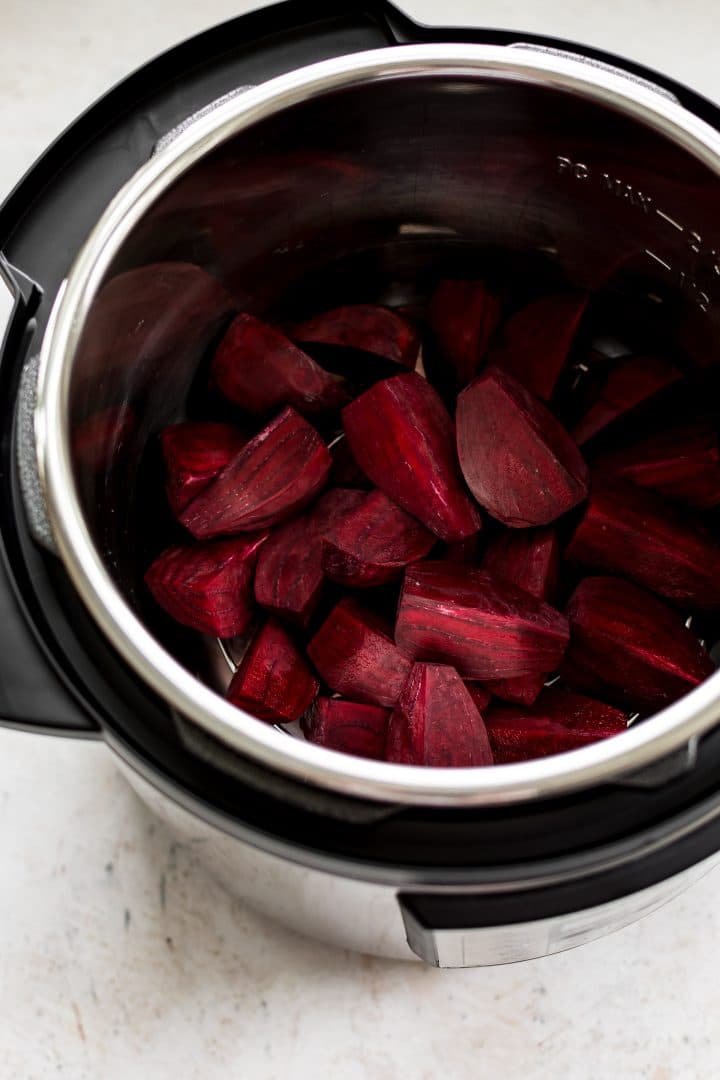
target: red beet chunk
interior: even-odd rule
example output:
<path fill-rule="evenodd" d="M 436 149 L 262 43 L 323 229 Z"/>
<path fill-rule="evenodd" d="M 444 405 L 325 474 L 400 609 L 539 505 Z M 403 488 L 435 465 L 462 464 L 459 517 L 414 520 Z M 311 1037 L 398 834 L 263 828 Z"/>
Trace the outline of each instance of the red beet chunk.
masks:
<path fill-rule="evenodd" d="M 508 706 L 494 706 L 486 712 L 485 721 L 495 760 L 498 764 L 524 761 L 577 749 L 608 737 L 619 734 L 627 728 L 626 715 L 611 706 L 587 697 L 559 689 L 551 688 L 545 690 L 532 709 L 515 708 Z"/>
<path fill-rule="evenodd" d="M 566 362 L 587 305 L 588 295 L 584 293 L 559 293 L 536 300 L 512 316 L 504 325 L 499 341 L 492 351 L 490 363 L 511 375 L 531 393 L 547 402 L 551 398 L 558 378 Z"/>
<path fill-rule="evenodd" d="M 174 513 L 178 516 L 193 499 L 229 462 L 246 444 L 248 440 L 238 429 L 229 424 L 209 422 L 184 422 L 165 428 L 161 433 L 160 438 L 167 476 L 166 489 L 169 503 Z"/>
<path fill-rule="evenodd" d="M 661 358 L 652 356 L 630 357 L 623 361 L 609 373 L 604 386 L 598 397 L 575 426 L 573 435 L 577 442 L 582 445 L 617 418 L 625 414 L 681 378 L 680 372 L 671 363 Z"/>
<path fill-rule="evenodd" d="M 341 306 L 292 327 L 292 337 L 299 342 L 344 347 L 370 353 L 410 369 L 414 368 L 420 343 L 418 335 L 411 325 L 395 312 L 383 307 L 366 304 Z"/>
<path fill-rule="evenodd" d="M 429 309 L 429 322 L 443 358 L 452 369 L 458 387 L 463 387 L 475 376 L 486 354 L 491 339 L 497 328 L 501 313 L 500 299 L 488 290 L 482 281 L 445 280 L 438 285 L 431 299 Z"/>
<path fill-rule="evenodd" d="M 707 509 L 720 505 L 720 444 L 717 427 L 709 418 L 699 418 L 694 421 L 671 425 L 660 432 L 638 441 L 624 449 L 606 454 L 596 460 L 597 467 L 605 475 L 620 477 L 638 486 L 651 489 L 664 496 L 675 499 L 695 508 Z"/>
<path fill-rule="evenodd" d="M 480 513 L 466 494 L 455 455 L 454 425 L 438 394 L 425 379 L 413 372 L 378 382 L 343 410 L 343 423 L 353 456 L 375 485 L 403 509 L 417 518 L 432 532 L 449 542 L 463 539 L 477 532 L 481 526 Z"/>
<path fill-rule="evenodd" d="M 340 406 L 348 400 L 348 394 L 336 377 L 332 376 L 277 329 L 248 314 L 239 314 L 230 326 L 213 359 L 212 374 L 222 393 L 231 401 L 249 411 L 259 413 L 290 405 L 302 412 L 315 412 Z"/>
<path fill-rule="evenodd" d="M 490 694 L 504 701 L 527 705 L 532 705 L 542 691 L 547 679 L 547 672 L 516 677 L 512 679 L 488 680 L 484 684 Z"/>
<path fill-rule="evenodd" d="M 415 663 L 392 714 L 388 725 L 386 759 L 391 762 L 442 767 L 482 766 L 493 764 L 493 757 L 483 720 L 467 688 L 454 668 L 439 664 Z"/>
<path fill-rule="evenodd" d="M 576 444 L 551 413 L 512 377 L 497 370 L 490 370 L 481 375 L 459 395 L 456 415 L 458 454 L 463 475 L 475 498 L 493 516 L 505 524 L 515 528 L 548 524 L 581 502 L 587 495 L 588 469 Z"/>
<path fill-rule="evenodd" d="M 507 580 L 542 600 L 551 601 L 556 590 L 559 566 L 559 547 L 556 532 L 550 528 L 504 532 L 497 535 L 488 548 L 482 563 L 482 569 L 495 577 Z"/>
<path fill-rule="evenodd" d="M 310 502 L 325 484 L 331 466 L 330 453 L 315 429 L 289 407 L 249 442 L 187 507 L 179 519 L 196 538 L 203 538 L 272 526 L 292 515 Z"/>
<path fill-rule="evenodd" d="M 72 435 L 72 451 L 75 464 L 82 469 L 94 473 L 101 473 L 107 470 L 118 456 L 121 455 L 136 427 L 135 415 L 129 406 L 112 406 L 94 414 L 74 428 Z"/>
<path fill-rule="evenodd" d="M 322 566 L 322 537 L 329 528 L 346 517 L 365 497 L 363 492 L 347 489 L 332 489 L 323 494 L 310 510 L 275 530 L 260 553 L 255 576 L 255 596 L 258 604 L 280 616 L 306 626 L 319 600 L 324 578 Z"/>
<path fill-rule="evenodd" d="M 654 596 L 620 579 L 592 577 L 582 581 L 573 594 L 567 608 L 571 631 L 571 639 L 561 673 L 571 686 L 643 712 L 661 708 L 692 689 L 714 671 L 712 660 L 691 631 L 686 628 L 681 615 Z"/>
<path fill-rule="evenodd" d="M 569 637 L 567 620 L 562 614 L 513 584 L 493 577 L 479 570 L 445 562 L 422 562 L 407 568 L 400 600 L 396 628 L 396 643 L 415 658 L 453 664 L 465 678 L 484 680 L 538 674 L 554 670 L 563 656 Z"/>
<path fill-rule="evenodd" d="M 309 741 L 327 748 L 357 756 L 383 760 L 385 755 L 389 710 L 379 706 L 323 697 L 319 697 L 302 722 L 303 731 Z"/>
<path fill-rule="evenodd" d="M 287 631 L 275 620 L 269 619 L 252 640 L 228 689 L 228 698 L 234 704 L 261 719 L 275 723 L 291 722 L 300 718 L 311 705 L 319 690 L 319 683 L 306 663 Z"/>
<path fill-rule="evenodd" d="M 424 557 L 436 543 L 436 538 L 417 521 L 396 505 L 380 491 L 373 491 L 358 503 L 343 517 L 328 526 L 323 538 L 322 568 L 332 580 L 350 587 L 365 587 L 386 583 L 400 576 L 405 566 Z"/>
<path fill-rule="evenodd" d="M 173 547 L 162 553 L 153 563 L 145 574 L 145 581 L 156 602 L 177 621 L 203 633 L 230 638 L 245 631 L 254 616 L 252 581 L 258 551 L 267 538 L 268 533 L 264 532 L 236 539 L 208 542 L 189 547 Z"/>
<path fill-rule="evenodd" d="M 594 480 L 592 493 L 584 514 L 566 551 L 566 558 L 587 567 L 624 575 L 651 590 L 680 604 L 710 610 L 720 608 L 720 544 L 685 512 L 655 494 L 621 481 L 604 481 Z"/>
<path fill-rule="evenodd" d="M 407 653 L 393 642 L 383 621 L 364 609 L 353 598 L 346 598 L 338 603 L 308 645 L 307 654 L 324 680 L 334 691 L 358 701 L 393 707 L 407 678 L 412 662 Z"/>
<path fill-rule="evenodd" d="M 329 446 L 332 462 L 332 467 L 329 481 L 332 486 L 349 488 L 370 489 L 370 482 L 355 460 L 350 450 L 347 438 L 342 434 Z"/>

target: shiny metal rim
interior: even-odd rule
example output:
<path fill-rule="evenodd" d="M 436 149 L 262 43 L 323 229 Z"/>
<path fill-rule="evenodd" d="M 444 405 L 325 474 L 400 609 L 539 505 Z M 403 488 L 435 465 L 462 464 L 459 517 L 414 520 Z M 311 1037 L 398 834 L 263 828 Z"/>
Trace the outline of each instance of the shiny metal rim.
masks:
<path fill-rule="evenodd" d="M 351 795 L 401 803 L 466 806 L 499 805 L 556 795 L 614 779 L 666 756 L 713 727 L 720 716 L 720 672 L 656 716 L 616 738 L 552 758 L 486 769 L 436 769 L 401 766 L 348 757 L 288 737 L 235 708 L 185 670 L 143 626 L 112 583 L 85 524 L 72 474 L 67 424 L 71 364 L 90 306 L 119 247 L 156 199 L 200 158 L 243 129 L 283 109 L 331 91 L 369 81 L 428 75 L 443 77 L 482 75 L 549 87 L 603 104 L 651 127 L 694 156 L 720 176 L 720 134 L 679 105 L 617 75 L 573 60 L 500 47 L 445 44 L 397 47 L 336 58 L 278 77 L 228 102 L 193 123 L 135 174 L 110 204 L 82 248 L 55 303 L 42 348 L 36 426 L 39 469 L 50 520 L 64 566 L 98 626 L 143 681 L 184 716 L 239 752 L 300 780 Z"/>

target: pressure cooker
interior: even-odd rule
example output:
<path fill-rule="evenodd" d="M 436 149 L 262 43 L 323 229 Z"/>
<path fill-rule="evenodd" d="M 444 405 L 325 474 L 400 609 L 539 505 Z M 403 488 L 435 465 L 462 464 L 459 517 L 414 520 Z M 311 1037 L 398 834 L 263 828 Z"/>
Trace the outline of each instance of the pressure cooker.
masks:
<path fill-rule="evenodd" d="M 1 442 L 0 717 L 5 726 L 102 740 L 142 800 L 197 851 L 209 871 L 254 907 L 305 934 L 364 952 L 452 967 L 511 963 L 579 945 L 649 913 L 712 867 L 720 847 L 720 681 L 717 674 L 676 703 L 617 737 L 564 755 L 489 769 L 418 768 L 348 757 L 291 737 L 230 705 L 222 696 L 224 655 L 181 638 L 171 650 L 141 587 L 146 537 L 160 511 L 153 496 L 155 434 L 183 415 L 184 400 L 203 377 L 204 357 L 233 312 L 322 291 L 329 303 L 350 283 L 363 282 L 368 302 L 409 301 L 422 270 L 488 247 L 583 289 L 593 289 L 613 271 L 618 296 L 629 304 L 665 303 L 668 334 L 699 360 L 720 349 L 720 109 L 667 77 L 594 49 L 531 34 L 420 26 L 382 0 L 292 0 L 231 21 L 179 45 L 130 76 L 81 116 L 40 158 L 0 208 L 0 376 L 5 417 Z M 111 436 L 124 442 L 121 467 L 89 468 L 72 436 L 83 418 L 118 404 L 131 408 L 140 422 Z"/>

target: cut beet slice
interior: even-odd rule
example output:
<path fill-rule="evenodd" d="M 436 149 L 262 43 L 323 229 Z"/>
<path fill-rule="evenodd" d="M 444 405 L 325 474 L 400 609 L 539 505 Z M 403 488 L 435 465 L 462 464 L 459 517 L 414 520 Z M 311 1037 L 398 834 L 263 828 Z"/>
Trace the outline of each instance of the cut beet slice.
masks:
<path fill-rule="evenodd" d="M 434 533 L 447 541 L 461 540 L 477 532 L 481 526 L 480 514 L 465 491 L 455 455 L 454 425 L 437 392 L 417 373 L 408 373 L 377 383 L 343 410 L 343 422 L 352 453 L 359 465 L 380 490 Z"/>
<path fill-rule="evenodd" d="M 524 761 L 573 750 L 621 733 L 627 726 L 626 716 L 618 710 L 594 699 L 560 689 L 551 688 L 544 691 L 531 710 L 504 706 L 492 706 L 484 716 L 495 760 L 498 764 Z"/>
<path fill-rule="evenodd" d="M 232 703 L 261 719 L 275 723 L 284 723 L 298 720 L 311 705 L 319 690 L 319 684 L 288 632 L 277 620 L 269 619 L 252 640 L 229 686 L 227 696 Z"/>
<path fill-rule="evenodd" d="M 576 444 L 547 408 L 534 398 L 511 376 L 496 370 L 489 370 L 481 375 L 459 395 L 456 415 L 458 456 L 465 480 L 478 501 L 493 516 L 510 527 L 523 527 L 548 524 L 580 503 L 587 495 L 588 469 Z"/>
<path fill-rule="evenodd" d="M 388 722 L 390 710 L 379 706 L 323 697 L 319 697 L 301 722 L 304 733 L 309 741 L 327 748 L 357 756 L 384 760 Z"/>
<path fill-rule="evenodd" d="M 492 680 L 487 680 L 484 685 L 491 695 L 505 701 L 527 705 L 532 705 L 542 691 L 547 679 L 547 673 L 542 673 L 516 677 L 512 679 Z"/>
<path fill-rule="evenodd" d="M 372 487 L 371 482 L 356 462 L 351 452 L 347 438 L 342 434 L 333 441 L 329 447 L 332 461 L 332 465 L 329 482 L 332 486 L 367 490 Z"/>
<path fill-rule="evenodd" d="M 695 508 L 707 509 L 720 505 L 720 442 L 717 425 L 709 418 L 700 417 L 693 421 L 667 426 L 659 433 L 640 440 L 624 449 L 602 455 L 596 459 L 596 467 L 605 475 L 620 477 L 638 486 L 649 488 L 666 497 L 675 499 Z"/>
<path fill-rule="evenodd" d="M 559 547 L 556 532 L 550 528 L 504 532 L 497 535 L 488 547 L 481 568 L 495 577 L 509 581 L 538 598 L 549 602 L 553 600 L 557 584 L 559 567 Z"/>
<path fill-rule="evenodd" d="M 655 494 L 619 480 L 608 481 L 596 478 L 587 507 L 566 551 L 566 558 L 581 565 L 624 575 L 651 590 L 680 604 L 710 610 L 720 608 L 720 544 L 686 512 Z"/>
<path fill-rule="evenodd" d="M 337 378 L 326 371 L 277 329 L 248 314 L 240 314 L 232 323 L 219 346 L 212 362 L 212 375 L 219 388 L 228 399 L 242 408 L 255 413 L 267 412 L 289 404 L 301 412 L 315 412 L 338 407 L 348 401 L 348 394 Z"/>
<path fill-rule="evenodd" d="M 568 357 L 589 299 L 587 293 L 558 293 L 534 301 L 513 315 L 504 325 L 498 341 L 492 350 L 489 363 L 516 378 L 530 393 L 549 402 Z"/>
<path fill-rule="evenodd" d="M 310 510 L 275 530 L 260 553 L 255 576 L 255 595 L 257 602 L 277 615 L 306 626 L 319 601 L 324 576 L 322 566 L 322 539 L 327 529 L 344 518 L 366 498 L 364 492 L 348 489 L 331 489 L 323 494 Z"/>
<path fill-rule="evenodd" d="M 467 688 L 454 668 L 438 664 L 416 663 L 413 667 L 389 721 L 388 727 L 386 757 L 389 762 L 440 767 L 461 767 L 492 765 L 493 757 L 483 720 Z"/>
<path fill-rule="evenodd" d="M 498 326 L 501 314 L 501 302 L 482 281 L 445 280 L 438 285 L 431 299 L 429 307 L 429 322 L 443 359 L 452 369 L 457 387 L 463 387 L 475 376 L 486 354 L 490 341 Z"/>
<path fill-rule="evenodd" d="M 229 424 L 209 422 L 184 422 L 166 428 L 159 434 L 167 473 L 166 491 L 171 508 L 177 516 L 189 504 L 247 443 L 248 439 L 236 428 Z"/>
<path fill-rule="evenodd" d="M 337 604 L 308 645 L 308 655 L 323 679 L 334 691 L 356 700 L 390 707 L 394 706 L 411 668 L 412 662 L 408 654 L 394 643 L 383 620 L 364 609 L 353 598 L 346 598 Z"/>
<path fill-rule="evenodd" d="M 464 677 L 481 680 L 515 677 L 553 671 L 563 656 L 569 637 L 567 620 L 560 612 L 508 582 L 497 579 L 484 572 L 455 564 L 440 562 L 422 562 L 407 568 L 396 622 L 396 642 L 415 658 L 451 663 Z"/>
<path fill-rule="evenodd" d="M 325 484 L 331 465 L 329 452 L 316 430 L 292 408 L 287 408 L 247 444 L 189 505 L 179 519 L 194 536 L 201 538 L 267 527 L 278 523 L 304 507 L 316 496 Z"/>
<path fill-rule="evenodd" d="M 608 375 L 603 388 L 595 401 L 573 429 L 573 435 L 577 442 L 582 445 L 614 421 L 681 378 L 679 370 L 668 361 L 656 356 L 640 356 L 627 359 L 618 364 Z"/>
<path fill-rule="evenodd" d="M 189 547 L 173 547 L 162 553 L 152 564 L 145 575 L 145 581 L 156 602 L 177 621 L 203 633 L 224 637 L 239 635 L 247 629 L 254 615 L 252 580 L 258 551 L 269 535 L 264 532 L 237 539 L 204 543 Z"/>
<path fill-rule="evenodd" d="M 136 417 L 130 406 L 112 406 L 92 415 L 74 428 L 72 434 L 72 449 L 73 459 L 76 466 L 91 473 L 100 473 L 106 471 L 117 458 L 124 452 L 136 426 Z"/>
<path fill-rule="evenodd" d="M 386 308 L 367 304 L 341 306 L 291 327 L 291 335 L 295 341 L 330 346 L 349 348 L 376 355 L 406 368 L 413 369 L 417 358 L 420 341 L 416 330 L 397 313 Z"/>
<path fill-rule="evenodd" d="M 367 587 L 386 583 L 400 576 L 405 566 L 424 557 L 437 541 L 433 534 L 379 491 L 373 491 L 358 503 L 344 516 L 329 524 L 323 536 L 322 568 L 332 580 L 350 587 Z"/>
<path fill-rule="evenodd" d="M 690 690 L 713 672 L 714 666 L 709 655 L 691 631 L 685 627 L 682 616 L 653 595 L 620 579 L 592 577 L 582 581 L 573 594 L 567 608 L 572 637 L 561 671 L 563 678 L 573 687 L 642 712 L 662 708 Z"/>

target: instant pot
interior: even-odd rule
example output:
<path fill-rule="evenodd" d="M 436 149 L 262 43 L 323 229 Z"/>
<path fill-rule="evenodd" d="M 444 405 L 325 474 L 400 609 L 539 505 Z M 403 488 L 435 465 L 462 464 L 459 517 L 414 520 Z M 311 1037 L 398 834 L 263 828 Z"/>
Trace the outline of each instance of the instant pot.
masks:
<path fill-rule="evenodd" d="M 200 854 L 209 870 L 250 904 L 302 932 L 363 952 L 454 967 L 513 962 L 579 945 L 650 912 L 710 868 L 720 847 L 720 683 L 717 674 L 684 698 L 618 737 L 565 755 L 489 769 L 422 769 L 353 758 L 308 744 L 241 712 L 221 696 L 233 657 L 161 620 L 142 590 L 142 573 L 166 511 L 152 495 L 159 481 L 155 434 L 203 392 L 207 356 L 235 311 L 300 313 L 309 299 L 414 303 L 444 267 L 472 268 L 479 251 L 512 268 L 584 289 L 606 287 L 631 313 L 655 305 L 663 334 L 700 365 L 711 364 L 720 346 L 720 110 L 694 93 L 636 64 L 566 42 L 509 32 L 421 27 L 381 0 L 342 4 L 291 0 L 221 25 L 155 59 L 107 94 L 50 147 L 0 208 L 0 374 L 5 411 L 1 456 L 0 709 L 3 724 L 27 730 L 102 739 L 141 798 Z M 97 415 L 114 418 L 102 447 L 90 450 L 80 435 Z"/>

